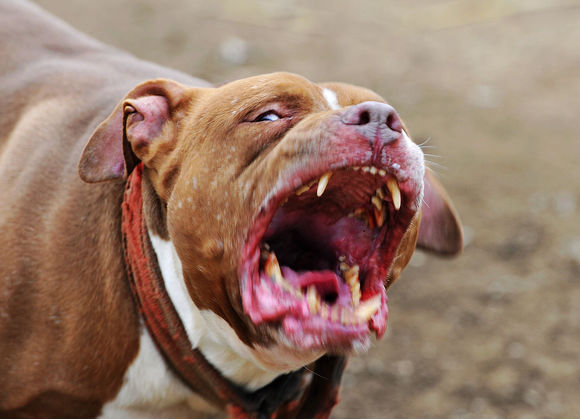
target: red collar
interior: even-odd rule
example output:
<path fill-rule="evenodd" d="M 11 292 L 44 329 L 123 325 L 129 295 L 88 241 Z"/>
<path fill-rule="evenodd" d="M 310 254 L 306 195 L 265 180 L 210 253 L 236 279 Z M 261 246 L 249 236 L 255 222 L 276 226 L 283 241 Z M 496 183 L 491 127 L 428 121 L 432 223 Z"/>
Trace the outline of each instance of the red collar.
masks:
<path fill-rule="evenodd" d="M 128 276 L 135 301 L 148 330 L 167 363 L 189 388 L 213 404 L 225 410 L 234 418 L 327 418 L 338 399 L 338 392 L 342 375 L 346 362 L 344 357 L 325 356 L 316 361 L 310 383 L 306 384 L 305 369 L 281 376 L 266 386 L 253 392 L 249 392 L 222 376 L 205 358 L 199 350 L 192 347 L 180 318 L 166 291 L 156 256 L 149 239 L 143 212 L 142 183 L 143 163 L 135 167 L 127 182 L 122 207 L 122 228 L 124 252 Z"/>

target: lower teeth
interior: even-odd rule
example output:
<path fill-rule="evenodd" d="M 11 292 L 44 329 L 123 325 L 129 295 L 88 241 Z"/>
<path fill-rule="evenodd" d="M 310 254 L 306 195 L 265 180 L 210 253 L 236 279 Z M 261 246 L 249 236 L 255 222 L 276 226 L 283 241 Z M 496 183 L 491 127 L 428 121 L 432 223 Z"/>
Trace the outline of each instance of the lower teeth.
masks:
<path fill-rule="evenodd" d="M 359 278 L 359 265 L 350 266 L 344 262 L 345 257 L 341 256 L 340 271 L 341 269 L 345 281 L 350 287 L 352 303 L 352 309 L 347 307 L 341 307 L 337 305 L 330 306 L 320 300 L 321 298 L 313 285 L 308 287 L 306 293 L 303 293 L 298 289 L 293 286 L 284 278 L 278 261 L 274 252 L 269 251 L 269 247 L 266 247 L 261 256 L 265 259 L 264 271 L 274 282 L 284 290 L 297 297 L 305 298 L 310 312 L 314 315 L 319 315 L 322 319 L 334 322 L 339 322 L 344 325 L 359 324 L 368 322 L 373 315 L 377 312 L 380 307 L 381 299 L 379 294 L 371 298 L 361 302 L 361 294 Z"/>

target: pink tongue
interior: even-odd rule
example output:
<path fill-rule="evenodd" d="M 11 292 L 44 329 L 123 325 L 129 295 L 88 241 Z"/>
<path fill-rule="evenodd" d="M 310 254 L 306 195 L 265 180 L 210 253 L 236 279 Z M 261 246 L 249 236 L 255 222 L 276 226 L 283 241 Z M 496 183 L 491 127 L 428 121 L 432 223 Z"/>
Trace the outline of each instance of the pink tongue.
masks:
<path fill-rule="evenodd" d="M 283 266 L 281 269 L 286 280 L 292 284 L 295 288 L 305 290 L 311 286 L 315 287 L 319 295 L 338 294 L 339 290 L 340 279 L 337 274 L 329 270 L 319 271 L 296 272 L 287 267 Z"/>

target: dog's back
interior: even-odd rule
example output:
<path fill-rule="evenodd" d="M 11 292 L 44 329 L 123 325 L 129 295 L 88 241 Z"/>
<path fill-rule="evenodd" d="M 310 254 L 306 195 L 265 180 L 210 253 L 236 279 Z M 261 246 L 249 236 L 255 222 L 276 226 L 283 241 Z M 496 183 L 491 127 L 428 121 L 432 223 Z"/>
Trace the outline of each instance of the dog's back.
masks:
<path fill-rule="evenodd" d="M 70 127 L 78 126 L 92 129 L 110 112 L 111 106 L 136 84 L 145 80 L 158 77 L 166 77 L 191 85 L 203 86 L 207 83 L 176 71 L 143 61 L 101 43 L 79 32 L 25 0 L 1 0 L 0 5 L 0 90 L 3 105 L 0 111 L 0 144 L 4 143 L 13 133 L 16 123 L 22 120 L 21 113 L 41 110 L 34 108 L 43 102 L 52 109 L 59 107 L 74 106 L 75 112 L 61 112 L 69 117 L 90 118 L 93 124 L 75 124 L 73 120 L 66 124 Z M 42 126 L 58 125 L 54 118 Z M 102 108 L 102 114 L 94 111 Z M 86 97 L 92 100 L 87 104 Z M 37 135 L 43 135 L 41 130 Z"/>
<path fill-rule="evenodd" d="M 143 62 L 129 55 L 103 45 L 69 27 L 32 4 L 22 0 L 1 0 L 0 5 L 0 203 L 0 383 L 0 411 L 8 411 L 10 417 L 42 414 L 47 408 L 46 401 L 66 406 L 74 417 L 93 416 L 101 409 L 98 400 L 110 399 L 120 387 L 124 370 L 137 351 L 139 325 L 125 277 L 122 253 L 112 251 L 121 248 L 119 208 L 122 196 L 122 184 L 86 185 L 78 178 L 77 169 L 80 154 L 92 132 L 131 87 L 146 79 L 165 76 L 195 84 L 203 83 L 181 73 Z M 33 394 L 39 395 L 21 411 L 10 411 L 30 399 Z"/>
<path fill-rule="evenodd" d="M 361 348 L 385 330 L 387 311 L 384 277 L 395 280 L 411 256 L 418 235 L 419 244 L 442 253 L 456 253 L 461 247 L 460 225 L 449 200 L 434 178 L 425 177 L 421 151 L 406 134 L 395 110 L 374 93 L 356 86 L 313 83 L 299 76 L 281 73 L 252 77 L 214 89 L 196 89 L 207 83 L 138 59 L 94 41 L 23 0 L 0 0 L 0 303 L 0 417 L 47 417 L 52 411 L 60 417 L 95 417 L 107 402 L 112 409 L 190 401 L 192 394 L 172 372 L 141 325 L 126 273 L 121 227 L 124 180 L 133 158 L 141 160 L 148 176 L 141 181 L 144 227 L 136 240 L 155 241 L 151 254 L 163 255 L 165 272 L 155 272 L 156 280 L 172 284 L 175 302 L 184 295 L 178 316 L 189 320 L 185 333 L 195 338 L 196 349 L 233 383 L 216 384 L 213 372 L 198 383 L 213 383 L 208 399 L 236 411 L 238 404 L 249 412 L 269 408 L 270 399 L 256 406 L 255 397 L 287 391 L 285 380 L 273 380 L 282 373 L 300 369 L 327 350 Z M 328 410 L 334 403 L 343 363 L 341 356 L 328 364 L 333 372 L 315 372 L 301 411 Z M 286 266 L 296 281 L 286 284 L 273 249 L 266 260 L 275 260 L 280 276 L 270 275 L 259 260 L 262 249 L 271 249 L 265 237 L 267 219 L 277 213 L 285 220 L 272 222 L 275 243 L 291 243 L 288 261 L 306 255 L 307 264 Z M 253 391 L 241 402 L 221 391 L 238 383 Z M 301 182 L 310 187 L 318 180 L 317 192 L 298 198 Z M 419 208 L 425 184 L 423 220 L 427 234 L 418 230 Z M 342 270 L 345 252 L 356 262 L 356 270 Z M 296 213 L 277 207 L 285 193 Z M 359 263 L 365 273 L 363 294 L 358 276 Z M 362 209 L 365 217 L 354 219 L 348 211 Z M 331 291 L 316 291 L 320 277 Z M 318 238 L 310 243 L 310 221 Z M 295 218 L 304 218 L 297 227 L 288 228 Z M 193 346 L 192 339 L 170 344 Z M 350 239 L 334 240 L 349 231 Z M 184 377 L 201 375 L 188 369 Z M 379 245 L 377 237 L 392 237 Z M 346 243 L 364 241 L 359 248 Z M 353 176 L 347 194 L 342 190 Z M 307 286 L 310 298 L 301 291 Z"/>

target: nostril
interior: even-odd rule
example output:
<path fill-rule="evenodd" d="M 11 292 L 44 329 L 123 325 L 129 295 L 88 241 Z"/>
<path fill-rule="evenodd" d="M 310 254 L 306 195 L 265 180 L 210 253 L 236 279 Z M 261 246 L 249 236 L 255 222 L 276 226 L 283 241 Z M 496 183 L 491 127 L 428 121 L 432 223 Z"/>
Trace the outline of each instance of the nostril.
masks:
<path fill-rule="evenodd" d="M 365 125 L 369 123 L 371 118 L 369 112 L 365 110 L 366 111 L 361 112 L 359 116 L 359 121 L 358 125 Z"/>
<path fill-rule="evenodd" d="M 398 133 L 402 133 L 403 129 L 402 123 L 396 111 L 389 104 L 370 101 L 367 101 L 351 107 L 345 111 L 341 118 L 342 122 L 347 125 L 372 126 L 378 127 L 380 126 L 389 128 L 390 131 Z"/>
<path fill-rule="evenodd" d="M 390 129 L 397 132 L 402 133 L 402 124 L 400 119 L 395 111 L 389 113 L 387 117 L 386 124 Z"/>

